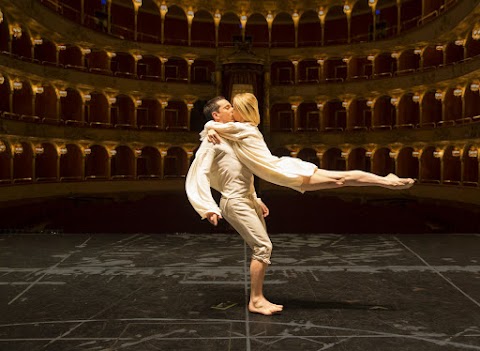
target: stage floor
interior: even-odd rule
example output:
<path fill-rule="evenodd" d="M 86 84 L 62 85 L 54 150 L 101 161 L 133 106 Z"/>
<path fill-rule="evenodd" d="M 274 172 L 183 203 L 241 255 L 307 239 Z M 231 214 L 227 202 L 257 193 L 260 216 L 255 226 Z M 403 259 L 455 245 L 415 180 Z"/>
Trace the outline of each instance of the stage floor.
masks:
<path fill-rule="evenodd" d="M 17 234 L 0 236 L 0 351 L 125 350 L 196 350 L 274 350 L 423 351 L 480 350 L 480 234 L 421 235 L 376 235 L 272 234 L 274 247 L 272 263 L 267 272 L 265 294 L 271 301 L 285 305 L 283 313 L 270 317 L 247 312 L 249 250 L 237 234 L 181 234 L 161 235 Z"/>

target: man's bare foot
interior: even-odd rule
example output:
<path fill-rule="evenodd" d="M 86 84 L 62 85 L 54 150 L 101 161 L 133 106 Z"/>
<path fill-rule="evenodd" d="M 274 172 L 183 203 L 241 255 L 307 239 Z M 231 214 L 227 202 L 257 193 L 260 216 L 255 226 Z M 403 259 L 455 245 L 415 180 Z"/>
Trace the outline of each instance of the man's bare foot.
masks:
<path fill-rule="evenodd" d="M 384 177 L 388 182 L 389 184 L 385 187 L 392 189 L 399 189 L 397 190 L 403 189 L 407 189 L 413 186 L 415 182 L 414 179 L 408 178 L 400 178 L 394 174 L 391 173 Z"/>
<path fill-rule="evenodd" d="M 271 315 L 282 311 L 283 309 L 283 305 L 280 305 L 274 304 L 270 302 L 266 299 L 265 298 L 261 298 L 254 301 L 252 298 L 249 303 L 249 311 L 253 313 L 257 313 L 265 315 Z"/>

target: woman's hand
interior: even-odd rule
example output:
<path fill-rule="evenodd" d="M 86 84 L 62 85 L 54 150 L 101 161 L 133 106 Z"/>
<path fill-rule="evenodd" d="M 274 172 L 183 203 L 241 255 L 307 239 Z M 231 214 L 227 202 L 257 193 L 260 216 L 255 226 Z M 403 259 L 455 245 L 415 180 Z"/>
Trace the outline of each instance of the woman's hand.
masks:
<path fill-rule="evenodd" d="M 213 129 L 209 129 L 207 133 L 207 137 L 209 142 L 215 144 L 220 144 L 221 140 L 221 139 L 218 133 Z"/>

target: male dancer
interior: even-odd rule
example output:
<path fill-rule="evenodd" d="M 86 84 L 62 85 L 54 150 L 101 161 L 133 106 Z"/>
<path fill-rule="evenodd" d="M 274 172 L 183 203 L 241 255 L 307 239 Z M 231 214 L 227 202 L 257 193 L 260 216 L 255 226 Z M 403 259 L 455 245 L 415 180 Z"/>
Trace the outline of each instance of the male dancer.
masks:
<path fill-rule="evenodd" d="M 251 287 L 249 306 L 249 311 L 266 315 L 270 315 L 282 311 L 283 306 L 271 303 L 263 296 L 263 285 L 266 269 L 270 261 L 272 245 L 267 233 L 264 219 L 269 213 L 267 206 L 256 195 L 253 183 L 253 175 L 250 170 L 240 163 L 228 141 L 217 144 L 211 144 L 205 136 L 188 171 L 186 179 L 186 190 L 189 201 L 202 218 L 206 218 L 212 224 L 216 226 L 220 218 L 225 218 L 242 237 L 253 251 L 250 267 Z M 217 122 L 225 123 L 233 121 L 233 107 L 224 97 L 219 96 L 208 101 L 204 108 L 204 113 L 207 118 L 212 118 Z M 212 196 L 210 186 L 222 194 L 219 208 Z"/>

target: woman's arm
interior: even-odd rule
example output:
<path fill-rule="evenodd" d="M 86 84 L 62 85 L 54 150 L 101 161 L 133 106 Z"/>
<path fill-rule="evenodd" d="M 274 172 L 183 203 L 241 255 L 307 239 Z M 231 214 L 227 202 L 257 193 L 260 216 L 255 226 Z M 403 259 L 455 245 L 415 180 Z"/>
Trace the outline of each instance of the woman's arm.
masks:
<path fill-rule="evenodd" d="M 250 136 L 258 136 L 258 132 L 257 128 L 247 123 L 234 122 L 222 123 L 210 121 L 205 124 L 205 132 L 204 138 L 208 134 L 215 134 L 211 131 L 216 131 L 220 136 L 226 139 L 234 141 L 239 141 Z"/>

